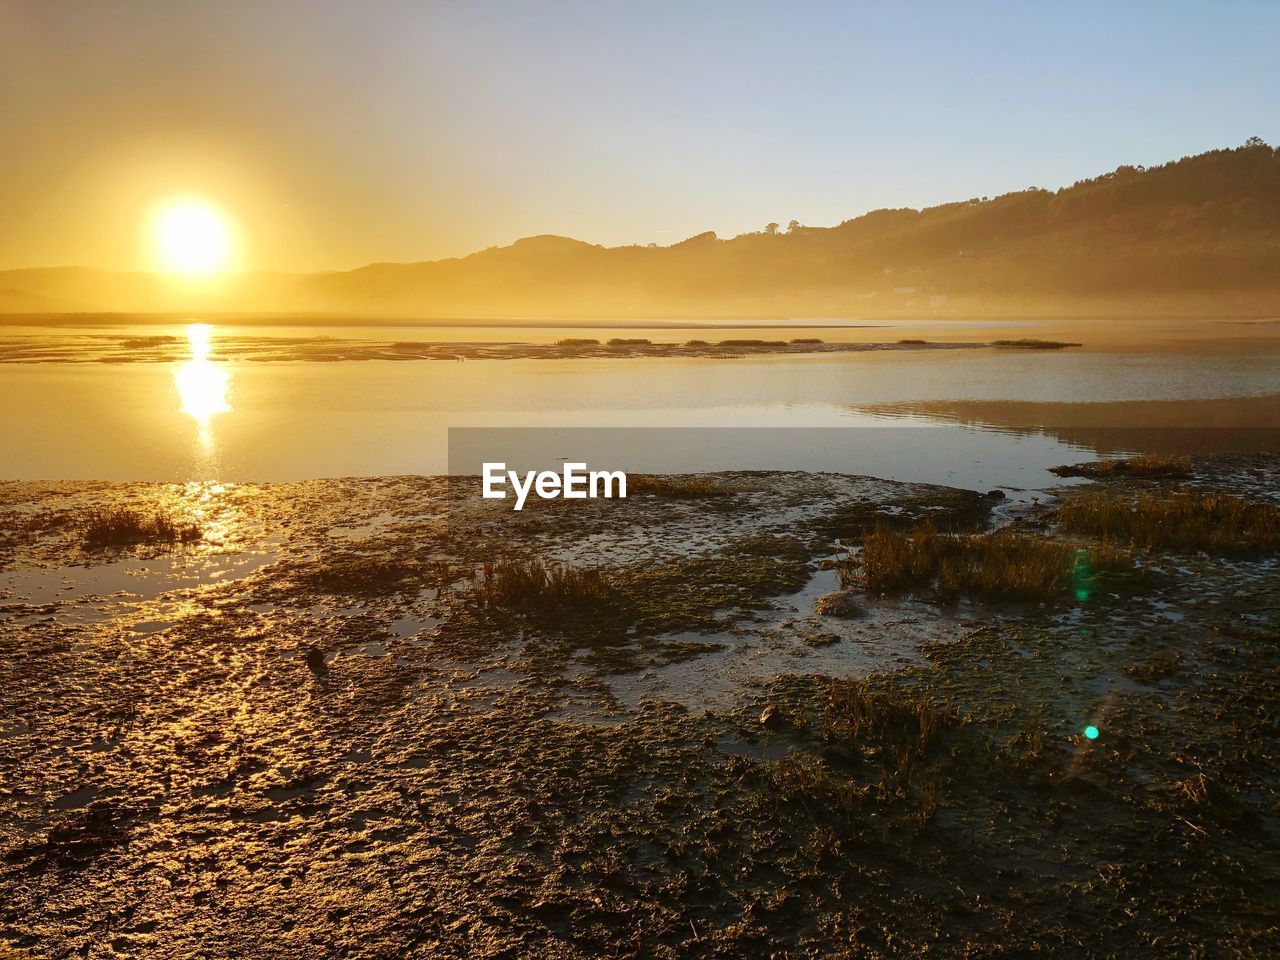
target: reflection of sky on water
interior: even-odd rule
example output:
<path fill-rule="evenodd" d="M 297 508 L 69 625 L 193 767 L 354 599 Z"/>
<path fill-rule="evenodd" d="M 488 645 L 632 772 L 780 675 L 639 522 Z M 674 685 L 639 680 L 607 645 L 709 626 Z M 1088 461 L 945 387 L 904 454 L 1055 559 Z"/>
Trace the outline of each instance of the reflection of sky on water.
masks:
<path fill-rule="evenodd" d="M 463 428 L 450 431 L 448 472 L 459 475 L 480 475 L 484 462 L 502 462 L 521 473 L 531 470 L 559 470 L 564 461 L 603 465 L 633 473 L 717 472 L 767 469 L 838 473 L 983 490 L 995 487 L 1033 491 L 1057 484 L 1080 482 L 1053 477 L 1045 467 L 1088 458 L 1087 452 L 1042 435 L 1022 435 L 902 419 L 880 420 L 850 417 L 826 427 L 792 426 L 683 428 L 635 426 L 629 429 L 517 428 Z"/>
<path fill-rule="evenodd" d="M 151 488 L 127 506 L 146 515 L 156 514 L 199 527 L 201 539 L 162 551 L 108 548 L 95 552 L 91 563 L 50 567 L 26 564 L 0 574 L 0 593 L 16 602 L 34 605 L 23 614 L 30 619 L 52 616 L 60 622 L 96 622 L 107 608 L 139 605 L 176 591 L 184 595 L 166 602 L 165 619 L 173 622 L 205 609 L 184 592 L 243 577 L 274 560 L 275 538 L 265 534 L 253 506 L 260 494 L 257 488 L 210 482 L 188 482 Z M 99 505 L 98 494 L 90 485 L 62 495 L 61 504 L 76 514 Z"/>
<path fill-rule="evenodd" d="M 223 328 L 192 322 L 173 343 L 187 355 L 173 363 L 10 363 L 0 378 L 0 404 L 23 413 L 0 421 L 0 446 L 7 451 L 1 479 L 236 480 L 294 480 L 318 477 L 443 473 L 448 467 L 448 428 L 467 427 L 938 427 L 915 438 L 860 440 L 855 456 L 835 442 L 805 449 L 796 438 L 731 450 L 691 449 L 682 460 L 655 448 L 651 469 L 829 469 L 965 486 L 1042 486 L 1052 482 L 1043 467 L 1090 458 L 1090 441 L 973 421 L 953 411 L 875 409 L 877 405 L 935 401 L 1077 401 L 1096 410 L 1118 401 L 1251 397 L 1273 392 L 1280 354 L 1237 352 L 1206 357 L 1185 353 L 1121 354 L 995 351 L 938 351 L 721 359 L 482 360 L 452 363 L 428 361 L 267 362 L 230 358 Z M 157 335 L 156 328 L 137 328 L 138 335 Z"/>

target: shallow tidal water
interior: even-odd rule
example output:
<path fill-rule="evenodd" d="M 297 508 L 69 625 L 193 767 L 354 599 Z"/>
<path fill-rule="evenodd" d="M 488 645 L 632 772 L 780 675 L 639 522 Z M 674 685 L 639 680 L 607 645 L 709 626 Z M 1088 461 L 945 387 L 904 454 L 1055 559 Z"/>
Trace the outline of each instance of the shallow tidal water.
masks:
<path fill-rule="evenodd" d="M 1154 322 L 1120 336 L 1107 321 L 872 324 L 837 327 L 480 327 L 332 324 L 319 327 L 205 323 L 197 319 L 181 324 L 5 325 L 0 334 L 0 406 L 17 414 L 0 422 L 3 479 L 217 480 L 274 482 L 340 476 L 434 475 L 449 472 L 449 428 L 773 428 L 751 442 L 672 443 L 619 434 L 629 470 L 651 472 L 802 469 L 963 486 L 1039 490 L 1056 482 L 1046 467 L 1145 444 L 1055 430 L 1054 418 L 1070 423 L 1085 409 L 1094 428 L 1130 428 L 1147 421 L 1168 428 L 1173 403 L 1178 427 L 1208 426 L 1224 431 L 1199 440 L 1198 452 L 1212 452 L 1230 431 L 1257 427 L 1257 403 L 1274 400 L 1280 379 L 1280 330 L 1275 324 Z M 367 358 L 354 344 L 388 347 L 394 342 L 543 343 L 567 336 L 641 336 L 665 343 L 699 338 L 818 336 L 829 342 L 890 343 L 909 337 L 973 343 L 1008 337 L 1071 338 L 1085 346 L 1066 350 L 934 349 L 722 357 L 650 357 L 393 361 Z M 794 428 L 823 428 L 823 435 L 790 435 Z M 857 431 L 833 441 L 830 429 Z M 315 345 L 325 346 L 323 362 L 315 362 Z"/>

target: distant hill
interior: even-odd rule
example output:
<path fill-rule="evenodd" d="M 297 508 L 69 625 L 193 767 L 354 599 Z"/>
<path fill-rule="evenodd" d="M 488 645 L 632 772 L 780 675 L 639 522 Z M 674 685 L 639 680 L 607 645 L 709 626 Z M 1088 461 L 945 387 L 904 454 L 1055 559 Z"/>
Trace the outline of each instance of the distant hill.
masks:
<path fill-rule="evenodd" d="M 373 264 L 350 271 L 303 275 L 257 273 L 228 278 L 217 288 L 195 292 L 178 281 L 153 275 L 75 269 L 0 271 L 0 311 L 57 310 L 163 311 L 176 310 L 294 311 L 435 317 L 711 317 L 1132 314 L 1280 314 L 1280 152 L 1255 139 L 1236 149 L 1218 150 L 1147 169 L 1126 166 L 1055 192 L 1034 188 L 990 199 L 977 198 L 930 208 L 878 210 L 826 229 L 792 224 L 723 240 L 708 232 L 669 246 L 601 247 L 558 236 L 535 236 L 460 258 L 428 262 Z"/>

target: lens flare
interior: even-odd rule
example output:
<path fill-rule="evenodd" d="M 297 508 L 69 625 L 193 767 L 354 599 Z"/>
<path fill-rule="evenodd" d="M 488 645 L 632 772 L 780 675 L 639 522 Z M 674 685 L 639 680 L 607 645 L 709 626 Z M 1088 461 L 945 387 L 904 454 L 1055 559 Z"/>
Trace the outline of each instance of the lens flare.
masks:
<path fill-rule="evenodd" d="M 1085 727 L 1083 732 L 1085 737 L 1090 740 L 1096 740 L 1099 735 L 1099 729 L 1093 725 L 1089 725 Z"/>
<path fill-rule="evenodd" d="M 1093 566 L 1087 550 L 1082 548 L 1077 550 L 1073 562 L 1071 575 L 1072 589 L 1077 600 L 1083 602 L 1088 600 L 1092 596 L 1095 577 Z"/>

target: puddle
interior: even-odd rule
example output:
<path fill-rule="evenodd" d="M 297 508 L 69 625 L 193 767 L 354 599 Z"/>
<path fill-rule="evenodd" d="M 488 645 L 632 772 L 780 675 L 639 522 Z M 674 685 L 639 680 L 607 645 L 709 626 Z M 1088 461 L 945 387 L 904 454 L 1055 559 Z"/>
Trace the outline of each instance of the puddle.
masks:
<path fill-rule="evenodd" d="M 275 553 L 246 553 L 233 555 L 160 557 L 143 561 L 135 559 L 111 561 L 90 566 L 67 566 L 54 570 L 30 567 L 8 571 L 0 576 L 0 596 L 7 604 L 20 603 L 34 606 L 77 603 L 89 600 L 146 601 L 173 591 L 245 578 L 276 560 Z"/>
<path fill-rule="evenodd" d="M 442 620 L 434 616 L 424 616 L 406 615 L 394 619 L 390 625 L 389 630 L 394 636 L 404 639 L 418 639 L 421 635 L 434 633 Z"/>

